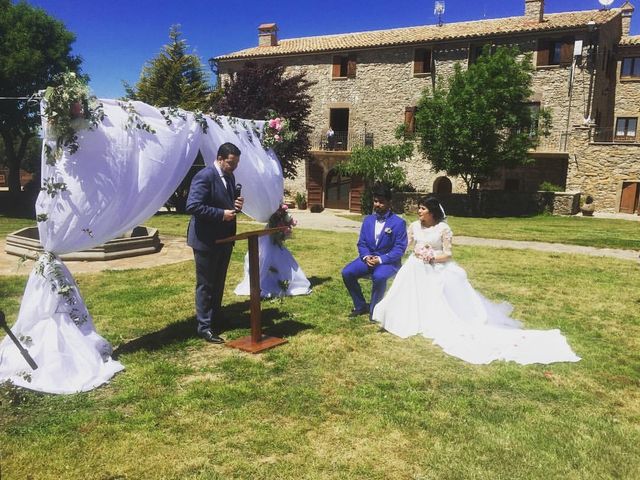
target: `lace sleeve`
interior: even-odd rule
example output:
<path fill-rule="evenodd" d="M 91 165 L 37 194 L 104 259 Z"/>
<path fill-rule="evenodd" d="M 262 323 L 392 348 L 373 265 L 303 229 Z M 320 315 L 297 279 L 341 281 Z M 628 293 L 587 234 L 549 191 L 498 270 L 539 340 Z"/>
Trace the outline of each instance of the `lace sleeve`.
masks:
<path fill-rule="evenodd" d="M 413 224 L 410 224 L 407 230 L 408 241 L 407 246 L 407 250 L 405 251 L 412 251 L 413 247 L 415 243 L 415 237 L 413 231 Z"/>
<path fill-rule="evenodd" d="M 452 241 L 453 233 L 450 227 L 445 223 L 441 233 L 442 246 L 442 250 L 444 254 L 448 256 L 452 256 Z"/>

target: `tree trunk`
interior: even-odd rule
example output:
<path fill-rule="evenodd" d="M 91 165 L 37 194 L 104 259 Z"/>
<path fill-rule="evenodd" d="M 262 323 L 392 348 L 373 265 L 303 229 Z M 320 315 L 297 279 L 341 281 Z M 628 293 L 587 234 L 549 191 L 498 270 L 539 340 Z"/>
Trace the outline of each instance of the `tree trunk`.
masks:
<path fill-rule="evenodd" d="M 15 143 L 16 138 L 12 132 L 2 132 L 2 135 L 9 168 L 8 185 L 11 198 L 12 197 L 17 198 L 21 191 L 20 176 L 20 167 L 25 154 L 27 145 L 33 134 L 29 133 L 23 134 L 19 139 L 19 145 L 16 152 Z"/>

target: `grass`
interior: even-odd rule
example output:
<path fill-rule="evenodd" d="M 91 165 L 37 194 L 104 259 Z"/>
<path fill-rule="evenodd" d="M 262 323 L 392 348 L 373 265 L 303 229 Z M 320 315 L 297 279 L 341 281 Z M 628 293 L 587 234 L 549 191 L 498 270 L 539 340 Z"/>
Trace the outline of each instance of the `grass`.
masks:
<path fill-rule="evenodd" d="M 494 300 L 509 300 L 528 328 L 560 328 L 583 360 L 579 363 L 523 366 L 500 362 L 485 366 L 471 366 L 448 356 L 422 337 L 402 340 L 381 332 L 364 320 L 347 320 L 350 303 L 338 272 L 355 254 L 355 234 L 298 230 L 288 245 L 314 285 L 312 295 L 262 303 L 265 331 L 288 338 L 288 344 L 255 356 L 204 343 L 193 337 L 193 264 L 189 262 L 143 270 L 111 271 L 76 278 L 100 333 L 115 345 L 117 358 L 127 367 L 107 385 L 88 393 L 66 396 L 5 392 L 0 408 L 0 441 L 2 478 L 73 479 L 290 479 L 639 478 L 640 462 L 636 447 L 640 441 L 640 317 L 638 313 L 640 272 L 634 263 L 602 258 L 456 246 L 456 260 L 465 267 L 474 286 Z M 242 275 L 243 241 L 234 250 L 224 301 L 229 327 L 224 336 L 234 339 L 248 333 L 248 302 L 231 294 Z M 0 298 L 10 320 L 16 317 L 26 277 L 0 277 Z M 162 215 L 151 222 L 167 222 L 171 217 Z"/>
<path fill-rule="evenodd" d="M 477 218 L 448 216 L 447 220 L 456 235 L 473 237 L 557 243 L 605 248 L 640 250 L 640 222 L 615 219 L 540 215 L 529 217 L 511 217 Z M 362 215 L 349 214 L 339 216 L 361 222 Z M 409 222 L 416 220 L 418 215 L 412 214 L 407 214 L 402 216 Z"/>
<path fill-rule="evenodd" d="M 30 226 L 35 226 L 36 224 L 35 220 L 26 218 L 18 218 L 4 215 L 0 213 L 0 238 L 4 239 L 8 234 L 13 232 L 19 229 Z"/>

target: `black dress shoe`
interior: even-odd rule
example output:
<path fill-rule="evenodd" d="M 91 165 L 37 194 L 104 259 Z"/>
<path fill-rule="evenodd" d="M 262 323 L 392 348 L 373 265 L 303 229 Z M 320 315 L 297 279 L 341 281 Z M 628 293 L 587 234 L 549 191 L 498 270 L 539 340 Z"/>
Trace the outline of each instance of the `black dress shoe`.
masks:
<path fill-rule="evenodd" d="M 352 309 L 348 316 L 352 318 L 363 315 L 368 315 L 369 313 L 369 309 L 367 306 L 366 308 L 360 309 Z"/>
<path fill-rule="evenodd" d="M 210 330 L 206 330 L 204 331 L 199 333 L 199 336 L 205 340 L 206 341 L 211 343 L 220 344 L 224 343 L 224 340 L 220 337 L 216 335 Z"/>

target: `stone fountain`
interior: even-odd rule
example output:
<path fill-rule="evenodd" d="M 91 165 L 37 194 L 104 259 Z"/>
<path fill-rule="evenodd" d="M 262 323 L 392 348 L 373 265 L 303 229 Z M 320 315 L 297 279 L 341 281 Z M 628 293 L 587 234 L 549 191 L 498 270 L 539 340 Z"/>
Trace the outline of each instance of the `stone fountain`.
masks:
<path fill-rule="evenodd" d="M 94 248 L 60 255 L 61 259 L 67 261 L 103 261 L 149 254 L 159 252 L 161 245 L 157 229 L 144 226 L 138 226 L 116 238 Z M 41 243 L 40 245 L 38 227 L 25 227 L 6 236 L 5 252 L 12 255 L 36 259 L 43 251 Z"/>

